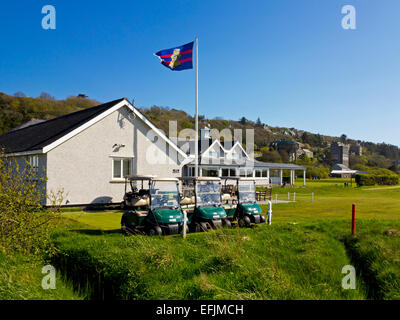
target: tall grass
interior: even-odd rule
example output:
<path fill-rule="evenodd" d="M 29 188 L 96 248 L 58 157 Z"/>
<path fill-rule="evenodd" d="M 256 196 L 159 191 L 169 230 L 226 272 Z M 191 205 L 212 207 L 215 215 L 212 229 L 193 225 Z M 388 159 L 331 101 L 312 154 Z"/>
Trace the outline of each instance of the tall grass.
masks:
<path fill-rule="evenodd" d="M 30 256 L 19 254 L 15 254 L 11 255 L 0 252 L 0 300 L 73 300 L 82 299 L 82 297 L 75 292 L 73 290 L 71 283 L 62 279 L 61 274 L 58 274 L 56 280 L 56 289 L 52 289 L 44 290 L 41 285 L 42 280 L 45 275 L 41 273 L 44 263 L 40 258 L 34 259 Z"/>
<path fill-rule="evenodd" d="M 103 299 L 362 299 L 364 295 L 361 283 L 358 290 L 348 291 L 341 288 L 341 268 L 349 263 L 344 247 L 339 241 L 325 234 L 295 225 L 275 226 L 264 226 L 253 229 L 220 230 L 199 234 L 190 234 L 185 241 L 179 237 L 167 237 L 153 238 L 141 236 L 127 237 L 114 233 L 94 234 L 86 230 L 66 231 L 57 234 L 53 240 L 62 253 L 55 257 L 54 261 L 62 272 L 75 282 L 75 286 L 86 292 L 90 298 Z"/>

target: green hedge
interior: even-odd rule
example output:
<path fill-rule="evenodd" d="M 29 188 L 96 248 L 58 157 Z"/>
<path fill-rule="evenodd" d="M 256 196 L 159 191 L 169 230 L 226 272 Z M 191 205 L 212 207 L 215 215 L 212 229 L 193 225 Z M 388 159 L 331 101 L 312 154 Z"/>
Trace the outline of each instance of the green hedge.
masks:
<path fill-rule="evenodd" d="M 388 175 L 366 174 L 357 174 L 355 178 L 358 186 L 372 186 L 377 184 L 378 185 L 395 185 L 399 184 L 399 176 L 395 175 Z"/>

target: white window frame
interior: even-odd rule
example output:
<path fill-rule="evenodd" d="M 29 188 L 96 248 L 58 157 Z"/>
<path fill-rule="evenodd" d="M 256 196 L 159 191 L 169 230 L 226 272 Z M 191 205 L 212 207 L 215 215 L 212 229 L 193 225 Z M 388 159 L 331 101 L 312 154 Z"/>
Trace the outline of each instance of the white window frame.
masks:
<path fill-rule="evenodd" d="M 29 156 L 28 157 L 28 161 L 30 166 L 33 170 L 34 175 L 37 176 L 38 176 L 39 170 L 39 156 L 37 155 L 31 155 Z"/>
<path fill-rule="evenodd" d="M 111 164 L 112 162 L 112 174 L 111 179 L 114 181 L 124 181 L 125 179 L 123 174 L 124 170 L 123 164 L 125 159 L 130 161 L 130 166 L 129 170 L 131 175 L 133 171 L 133 162 L 134 158 L 132 157 L 112 157 L 111 160 L 112 159 Z M 114 161 L 120 161 L 121 167 L 120 172 L 120 176 L 122 177 L 115 177 L 114 166 Z"/>

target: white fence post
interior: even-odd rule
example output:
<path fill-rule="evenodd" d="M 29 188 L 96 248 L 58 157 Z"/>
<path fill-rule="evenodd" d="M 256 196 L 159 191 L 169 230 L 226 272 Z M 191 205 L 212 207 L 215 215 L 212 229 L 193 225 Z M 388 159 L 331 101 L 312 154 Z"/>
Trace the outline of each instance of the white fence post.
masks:
<path fill-rule="evenodd" d="M 183 211 L 184 217 L 183 226 L 183 230 L 182 234 L 183 238 L 186 238 L 186 234 L 187 220 L 187 214 L 186 210 Z"/>
<path fill-rule="evenodd" d="M 293 201 L 296 201 L 296 193 L 294 191 L 293 196 Z"/>
<path fill-rule="evenodd" d="M 288 201 L 290 201 L 290 192 L 288 192 Z"/>
<path fill-rule="evenodd" d="M 272 221 L 272 202 L 270 201 L 268 201 L 269 207 L 267 215 L 268 223 L 268 225 L 271 225 Z"/>
<path fill-rule="evenodd" d="M 275 200 L 277 204 L 278 198 L 278 194 L 275 194 Z"/>

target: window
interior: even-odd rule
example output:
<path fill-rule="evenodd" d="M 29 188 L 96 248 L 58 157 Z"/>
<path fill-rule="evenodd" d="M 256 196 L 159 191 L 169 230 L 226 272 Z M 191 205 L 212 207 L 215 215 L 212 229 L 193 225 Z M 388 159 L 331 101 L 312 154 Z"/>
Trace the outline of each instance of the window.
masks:
<path fill-rule="evenodd" d="M 222 168 L 222 177 L 234 177 L 238 174 L 236 174 L 236 169 L 234 168 Z"/>
<path fill-rule="evenodd" d="M 32 156 L 28 156 L 28 161 L 30 166 L 33 171 L 34 175 L 38 175 L 39 167 L 39 159 L 38 155 L 34 155 Z"/>
<path fill-rule="evenodd" d="M 255 177 L 267 177 L 268 175 L 268 170 L 266 169 L 256 169 L 255 172 Z"/>
<path fill-rule="evenodd" d="M 249 168 L 241 168 L 240 171 L 240 177 L 253 177 L 253 170 Z"/>
<path fill-rule="evenodd" d="M 202 176 L 207 177 L 218 177 L 218 169 L 208 168 L 202 168 Z"/>
<path fill-rule="evenodd" d="M 237 152 L 233 152 L 231 155 L 231 158 L 234 159 L 239 159 L 239 154 Z"/>
<path fill-rule="evenodd" d="M 209 157 L 212 158 L 217 158 L 218 156 L 217 152 L 213 151 L 210 151 L 209 153 Z"/>
<path fill-rule="evenodd" d="M 195 168 L 193 167 L 186 167 L 186 176 L 191 177 L 193 177 L 195 174 Z"/>
<path fill-rule="evenodd" d="M 130 175 L 132 172 L 132 159 L 130 158 L 114 158 L 113 161 L 113 178 L 116 179 L 122 179 L 126 177 L 124 176 Z"/>

